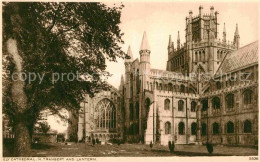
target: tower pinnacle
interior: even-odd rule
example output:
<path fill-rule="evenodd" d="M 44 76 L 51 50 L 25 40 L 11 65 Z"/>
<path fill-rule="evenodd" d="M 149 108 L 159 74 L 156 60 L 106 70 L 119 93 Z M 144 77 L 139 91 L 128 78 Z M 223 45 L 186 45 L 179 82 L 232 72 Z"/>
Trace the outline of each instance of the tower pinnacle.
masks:
<path fill-rule="evenodd" d="M 226 31 L 225 24 L 224 22 L 223 33 L 223 43 L 226 43 Z"/>
<path fill-rule="evenodd" d="M 238 30 L 238 24 L 236 24 L 236 30 L 235 31 L 233 44 L 235 45 L 237 49 L 240 47 L 240 38 Z"/>
<path fill-rule="evenodd" d="M 130 45 L 129 46 L 127 52 L 127 54 L 130 58 L 125 59 L 126 63 L 128 61 L 132 61 L 133 59 L 133 57 Z"/>
<path fill-rule="evenodd" d="M 238 28 L 238 24 L 236 24 L 236 29 L 235 34 L 236 36 L 239 35 Z"/>
<path fill-rule="evenodd" d="M 147 39 L 146 32 L 144 32 L 142 42 L 141 44 L 140 51 L 145 50 L 149 50 L 150 52 L 150 47 Z"/>
<path fill-rule="evenodd" d="M 178 31 L 177 44 L 177 49 L 180 49 L 180 38 L 179 31 Z"/>
<path fill-rule="evenodd" d="M 169 40 L 168 47 L 171 47 L 172 43 L 171 35 L 169 35 Z"/>

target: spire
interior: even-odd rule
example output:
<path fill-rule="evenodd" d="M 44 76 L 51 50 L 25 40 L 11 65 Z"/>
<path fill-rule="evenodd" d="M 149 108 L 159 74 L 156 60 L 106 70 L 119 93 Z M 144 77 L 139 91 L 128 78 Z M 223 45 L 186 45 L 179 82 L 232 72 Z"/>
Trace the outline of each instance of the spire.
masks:
<path fill-rule="evenodd" d="M 226 33 L 225 23 L 224 22 L 223 33 Z"/>
<path fill-rule="evenodd" d="M 119 91 L 122 91 L 123 90 L 124 82 L 124 78 L 122 73 L 121 78 L 120 84 L 119 87 Z"/>
<path fill-rule="evenodd" d="M 124 85 L 124 78 L 122 73 L 121 78 L 121 85 Z"/>
<path fill-rule="evenodd" d="M 201 4 L 199 7 L 199 16 L 202 17 L 203 15 L 203 6 Z"/>
<path fill-rule="evenodd" d="M 179 31 L 178 31 L 177 44 L 177 49 L 180 49 L 180 38 Z"/>
<path fill-rule="evenodd" d="M 127 54 L 129 58 L 126 58 L 125 61 L 132 61 L 133 59 L 132 60 L 133 57 L 130 45 L 129 46 L 127 52 Z"/>
<path fill-rule="evenodd" d="M 171 35 L 169 35 L 169 40 L 168 47 L 171 47 L 172 43 Z"/>
<path fill-rule="evenodd" d="M 226 31 L 225 24 L 224 22 L 223 33 L 223 43 L 226 43 Z"/>
<path fill-rule="evenodd" d="M 235 34 L 236 36 L 239 35 L 238 28 L 238 24 L 236 24 L 236 29 Z"/>
<path fill-rule="evenodd" d="M 235 45 L 237 49 L 240 47 L 240 38 L 238 30 L 238 24 L 236 24 L 236 31 L 235 31 L 233 44 Z"/>
<path fill-rule="evenodd" d="M 142 42 L 141 44 L 140 51 L 145 50 L 149 50 L 150 52 L 150 47 L 147 39 L 146 32 L 144 32 Z"/>

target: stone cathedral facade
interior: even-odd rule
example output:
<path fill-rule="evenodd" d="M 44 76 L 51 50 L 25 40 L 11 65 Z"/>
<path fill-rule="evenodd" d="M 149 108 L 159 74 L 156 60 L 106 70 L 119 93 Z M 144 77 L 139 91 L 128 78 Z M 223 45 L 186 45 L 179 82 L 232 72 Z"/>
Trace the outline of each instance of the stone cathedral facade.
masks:
<path fill-rule="evenodd" d="M 226 35 L 225 24 L 222 35 L 218 31 L 218 12 L 211 6 L 209 14 L 203 14 L 203 6 L 199 6 L 199 16 L 193 16 L 192 10 L 186 18 L 186 41 L 181 46 L 179 32 L 175 49 L 171 36 L 169 37 L 168 52 L 168 58 L 166 70 L 154 69 L 150 63 L 150 57 L 153 53 L 151 50 L 146 33 L 144 33 L 139 52 L 140 58 L 133 59 L 133 55 L 129 45 L 127 53 L 131 58 L 125 60 L 125 74 L 122 76 L 119 90 L 113 89 L 109 92 L 103 92 L 98 94 L 93 98 L 86 97 L 86 101 L 82 105 L 82 109 L 79 115 L 78 124 L 78 140 L 85 139 L 97 138 L 102 141 L 106 141 L 112 138 L 119 138 L 133 142 L 142 142 L 146 144 L 151 142 L 160 144 L 167 145 L 169 141 L 175 141 L 176 144 L 204 143 L 209 142 L 220 144 L 245 145 L 256 145 L 258 141 L 258 41 L 254 42 L 240 48 L 240 39 L 238 26 L 234 27 L 235 31 L 234 38 L 232 42 L 226 40 Z"/>

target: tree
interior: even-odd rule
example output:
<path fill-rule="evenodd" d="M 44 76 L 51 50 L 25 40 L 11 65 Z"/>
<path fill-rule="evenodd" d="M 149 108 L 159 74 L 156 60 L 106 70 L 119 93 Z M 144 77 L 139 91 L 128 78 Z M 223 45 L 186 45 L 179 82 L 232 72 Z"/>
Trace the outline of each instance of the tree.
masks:
<path fill-rule="evenodd" d="M 43 122 L 39 122 L 37 123 L 38 125 L 39 126 L 35 128 L 40 132 L 44 134 L 47 134 L 50 129 L 50 125 L 45 121 Z"/>
<path fill-rule="evenodd" d="M 58 112 L 62 109 L 79 111 L 79 104 L 87 93 L 92 97 L 94 93 L 110 87 L 102 78 L 110 75 L 106 70 L 105 60 L 114 61 L 118 58 L 124 58 L 125 54 L 118 44 L 123 43 L 121 31 L 119 27 L 121 12 L 123 5 L 111 7 L 107 7 L 105 4 L 99 3 L 35 3 L 12 2 L 3 4 L 3 84 L 3 111 L 8 117 L 13 124 L 15 135 L 15 145 L 14 156 L 30 156 L 30 145 L 33 128 L 39 117 L 40 112 L 48 109 L 51 113 L 63 116 Z"/>

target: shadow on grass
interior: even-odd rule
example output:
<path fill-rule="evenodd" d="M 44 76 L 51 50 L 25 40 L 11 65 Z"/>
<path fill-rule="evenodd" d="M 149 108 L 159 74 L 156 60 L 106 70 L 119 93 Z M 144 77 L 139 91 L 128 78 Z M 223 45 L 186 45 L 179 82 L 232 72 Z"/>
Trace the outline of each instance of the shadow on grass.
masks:
<path fill-rule="evenodd" d="M 232 155 L 223 154 L 211 153 L 213 154 L 205 153 L 194 152 L 180 151 L 175 151 L 171 154 L 174 156 L 230 156 Z M 170 153 L 170 151 L 164 150 L 151 150 L 152 152 L 161 153 Z"/>
<path fill-rule="evenodd" d="M 14 144 L 14 139 L 8 139 L 6 140 L 7 139 L 3 140 L 3 157 L 11 157 L 15 156 L 13 154 L 15 145 Z M 57 147 L 50 144 L 40 143 L 36 143 L 38 144 L 33 144 L 31 145 L 31 149 L 40 150 L 45 150 Z"/>
<path fill-rule="evenodd" d="M 55 148 L 56 146 L 46 143 L 34 143 L 31 145 L 31 149 L 41 150 L 52 149 L 50 148 Z"/>

